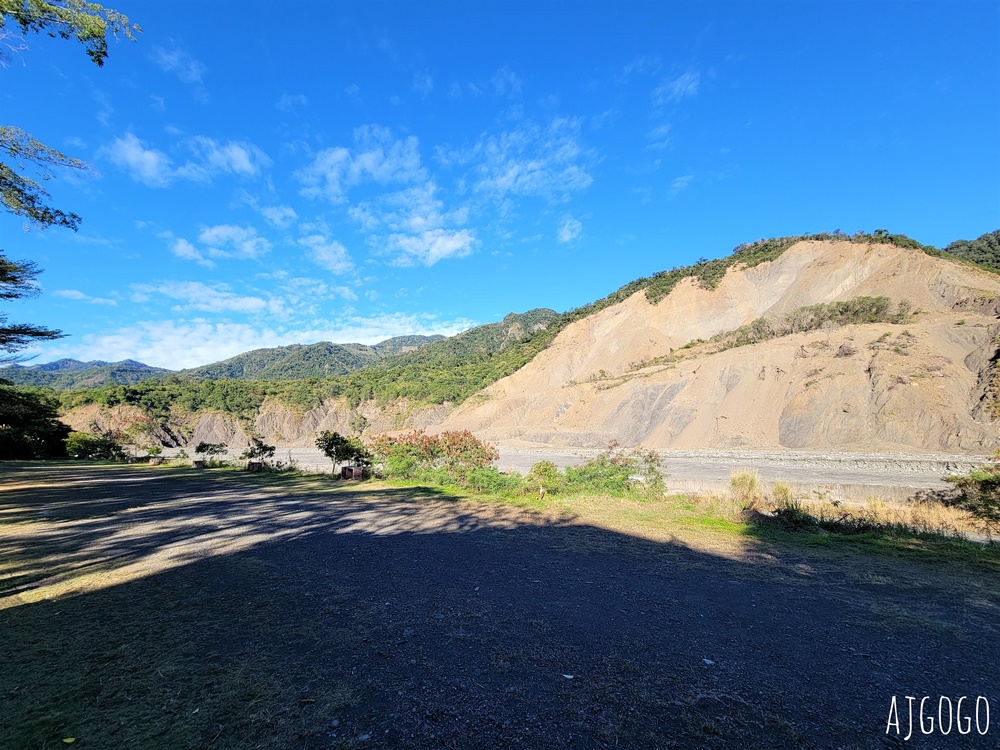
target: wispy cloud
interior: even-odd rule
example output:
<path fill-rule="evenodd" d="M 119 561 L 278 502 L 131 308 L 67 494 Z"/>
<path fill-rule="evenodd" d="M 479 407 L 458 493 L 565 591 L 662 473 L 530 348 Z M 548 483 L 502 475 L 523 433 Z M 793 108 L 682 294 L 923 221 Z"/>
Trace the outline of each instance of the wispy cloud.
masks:
<path fill-rule="evenodd" d="M 201 83 L 204 75 L 207 71 L 206 66 L 181 48 L 175 47 L 169 50 L 161 47 L 154 47 L 152 56 L 153 61 L 165 72 L 176 74 L 181 81 L 187 83 Z"/>
<path fill-rule="evenodd" d="M 188 240 L 181 238 L 171 238 L 170 248 L 172 253 L 176 256 L 183 259 L 194 261 L 201 265 L 211 268 L 217 265 L 212 261 L 207 259 L 204 254 L 195 247 Z"/>
<path fill-rule="evenodd" d="M 508 67 L 504 66 L 496 71 L 490 80 L 495 96 L 513 99 L 519 98 L 522 94 L 523 84 L 522 80 Z"/>
<path fill-rule="evenodd" d="M 445 258 L 462 257 L 471 254 L 478 242 L 472 232 L 466 229 L 456 230 L 433 229 L 416 234 L 393 234 L 388 237 L 386 248 L 394 256 L 393 264 L 404 266 L 418 264 L 430 266 Z"/>
<path fill-rule="evenodd" d="M 346 248 L 340 243 L 321 234 L 312 234 L 300 239 L 299 244 L 306 248 L 307 254 L 315 264 L 335 274 L 342 274 L 350 272 L 355 267 Z"/>
<path fill-rule="evenodd" d="M 582 234 L 583 226 L 581 222 L 568 215 L 562 219 L 557 232 L 557 239 L 559 243 L 569 243 L 579 238 Z"/>
<path fill-rule="evenodd" d="M 129 132 L 113 141 L 103 151 L 114 164 L 127 172 L 133 180 L 151 187 L 167 187 L 173 179 L 171 161 L 167 155 L 153 148 L 148 148 L 133 133 Z"/>
<path fill-rule="evenodd" d="M 334 203 L 340 203 L 346 200 L 346 189 L 368 181 L 382 184 L 416 182 L 425 178 L 425 171 L 421 164 L 417 137 L 411 136 L 396 139 L 389 129 L 375 125 L 367 125 L 356 129 L 353 135 L 354 143 L 353 148 L 340 146 L 326 149 L 317 154 L 312 163 L 297 172 L 295 176 L 304 186 L 300 193 L 307 198 L 325 198 Z"/>
<path fill-rule="evenodd" d="M 244 177 L 253 177 L 272 165 L 271 160 L 264 152 L 253 144 L 245 141 L 232 141 L 220 142 L 205 136 L 195 136 L 185 139 L 183 143 L 195 158 L 175 168 L 172 159 L 164 152 L 148 146 L 130 131 L 99 150 L 99 154 L 108 158 L 114 164 L 128 173 L 133 180 L 151 187 L 168 188 L 174 180 L 179 179 L 208 183 L 217 175 L 228 174 Z"/>
<path fill-rule="evenodd" d="M 279 229 L 288 229 L 298 218 L 298 213 L 290 206 L 281 204 L 271 205 L 262 204 L 256 197 L 245 191 L 240 191 L 239 199 L 258 213 L 272 226 Z"/>
<path fill-rule="evenodd" d="M 85 303 L 112 306 L 117 306 L 117 301 L 113 299 L 89 296 L 81 291 L 73 289 L 54 290 L 53 296 L 86 302 Z"/>
<path fill-rule="evenodd" d="M 671 127 L 669 124 L 662 124 L 651 129 L 647 134 L 647 139 L 650 141 L 645 148 L 655 150 L 668 148 L 670 144 L 670 138 L 669 138 Z"/>
<path fill-rule="evenodd" d="M 698 91 L 701 77 L 699 72 L 695 70 L 689 70 L 673 78 L 666 79 L 652 91 L 651 95 L 655 104 L 661 106 L 667 103 L 676 103 L 684 99 L 695 95 Z"/>
<path fill-rule="evenodd" d="M 671 181 L 668 191 L 668 197 L 672 199 L 676 197 L 690 185 L 694 178 L 694 175 L 685 175 L 677 177 Z"/>
<path fill-rule="evenodd" d="M 413 80 L 413 90 L 425 98 L 433 91 L 434 85 L 433 77 L 428 72 L 414 73 Z"/>
<path fill-rule="evenodd" d="M 195 154 L 195 160 L 187 162 L 176 170 L 176 177 L 208 183 L 216 174 L 232 174 L 248 177 L 254 177 L 272 164 L 270 158 L 260 149 L 253 144 L 245 141 L 232 141 L 220 142 L 205 136 L 195 136 L 186 140 L 186 146 Z"/>
<path fill-rule="evenodd" d="M 210 286 L 201 282 L 189 281 L 167 281 L 156 285 L 142 284 L 132 285 L 133 301 L 146 302 L 152 294 L 159 295 L 184 303 L 173 308 L 176 312 L 193 311 L 220 313 L 226 312 L 249 313 L 259 312 L 268 308 L 268 301 L 260 297 L 252 296 L 241 296 L 234 293 L 225 285 Z"/>
<path fill-rule="evenodd" d="M 466 166 L 470 170 L 468 176 L 474 191 L 502 199 L 506 195 L 538 196 L 557 201 L 566 199 L 570 193 L 585 190 L 594 181 L 588 170 L 594 158 L 592 152 L 584 148 L 580 141 L 580 121 L 572 118 L 555 118 L 543 127 L 530 122 L 522 122 L 516 128 L 497 134 L 485 134 L 470 148 L 455 150 L 438 149 L 438 157 L 444 166 Z"/>
<path fill-rule="evenodd" d="M 369 243 L 379 254 L 386 255 L 394 265 L 406 266 L 419 264 L 430 266 L 446 258 L 464 257 L 472 253 L 479 243 L 473 230 L 461 228 L 468 220 L 468 208 L 464 206 L 450 211 L 445 210 L 444 202 L 437 196 L 438 188 L 432 180 L 420 185 L 380 196 L 375 200 L 363 202 L 350 210 L 349 215 L 357 221 L 362 229 L 370 234 Z"/>
<path fill-rule="evenodd" d="M 223 224 L 203 228 L 198 237 L 199 242 L 207 248 L 207 256 L 215 258 L 235 258 L 242 259 L 259 257 L 270 251 L 270 243 L 264 237 L 259 237 L 255 228 Z"/>
<path fill-rule="evenodd" d="M 290 112 L 294 110 L 298 107 L 303 107 L 308 104 L 308 100 L 306 96 L 302 94 L 292 94 L 285 92 L 275 104 L 275 106 L 279 111 Z"/>

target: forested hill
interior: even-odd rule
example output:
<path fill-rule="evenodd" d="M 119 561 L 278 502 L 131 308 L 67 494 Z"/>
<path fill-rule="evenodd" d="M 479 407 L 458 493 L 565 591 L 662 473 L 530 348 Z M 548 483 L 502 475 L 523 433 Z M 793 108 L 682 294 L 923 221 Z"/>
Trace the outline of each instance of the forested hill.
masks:
<path fill-rule="evenodd" d="M 941 252 L 945 255 L 950 255 L 1000 273 L 1000 229 L 983 235 L 974 240 L 959 240 L 951 243 Z"/>
<path fill-rule="evenodd" d="M 5 379 L 16 385 L 49 387 L 58 390 L 115 385 L 134 385 L 144 380 L 170 375 L 185 380 L 288 380 L 330 377 L 349 373 L 389 357 L 414 350 L 444 338 L 440 335 L 424 336 L 411 335 L 395 337 L 371 346 L 359 344 L 334 344 L 325 341 L 311 345 L 295 345 L 257 350 L 241 354 L 226 360 L 200 367 L 177 371 L 151 366 L 132 360 L 111 363 L 103 361 L 82 362 L 74 359 L 61 359 L 50 363 L 26 366 L 16 364 L 0 369 L 0 379 Z"/>
<path fill-rule="evenodd" d="M 371 346 L 356 343 L 338 344 L 323 342 L 311 345 L 294 345 L 253 350 L 219 362 L 176 372 L 179 378 L 187 380 L 217 380 L 226 379 L 249 380 L 287 380 L 329 377 L 343 375 L 363 368 L 388 357 L 421 347 L 443 338 L 443 336 L 405 336 L 393 338 Z"/>
<path fill-rule="evenodd" d="M 17 385 L 36 386 L 43 386 L 61 390 L 110 384 L 132 385 L 149 378 L 153 378 L 170 373 L 167 369 L 154 367 L 132 360 L 127 360 L 111 363 L 103 361 L 82 362 L 74 359 L 61 359 L 54 362 L 30 366 L 14 365 L 0 369 L 0 379 L 5 379 Z"/>

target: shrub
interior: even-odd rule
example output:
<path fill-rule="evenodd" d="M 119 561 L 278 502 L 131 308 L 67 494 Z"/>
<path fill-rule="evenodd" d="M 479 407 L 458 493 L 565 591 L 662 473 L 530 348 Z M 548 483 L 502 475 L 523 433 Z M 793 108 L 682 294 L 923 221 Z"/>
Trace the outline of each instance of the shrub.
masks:
<path fill-rule="evenodd" d="M 543 490 L 547 493 L 556 494 L 565 488 L 566 480 L 565 475 L 561 473 L 556 465 L 548 460 L 534 464 L 524 479 L 524 490 L 529 493 Z"/>
<path fill-rule="evenodd" d="M 68 456 L 120 461 L 125 458 L 125 451 L 115 435 L 109 431 L 94 433 L 79 431 L 74 431 L 65 439 L 66 451 Z"/>
<path fill-rule="evenodd" d="M 397 437 L 382 434 L 371 444 L 375 462 L 381 465 L 381 474 L 390 478 L 427 478 L 435 481 L 469 486 L 471 474 L 477 469 L 483 469 L 492 465 L 500 456 L 495 446 L 480 440 L 467 430 L 459 432 L 444 432 L 437 435 L 428 435 L 422 430 L 416 430 Z"/>
<path fill-rule="evenodd" d="M 467 475 L 467 488 L 486 494 L 501 495 L 512 495 L 521 492 L 523 481 L 520 476 L 504 474 L 492 466 L 473 468 Z"/>
<path fill-rule="evenodd" d="M 759 505 L 762 499 L 758 474 L 756 470 L 745 470 L 732 473 L 730 481 L 730 490 L 733 498 L 743 510 L 759 510 Z"/>
<path fill-rule="evenodd" d="M 665 477 L 659 469 L 659 455 L 653 450 L 646 451 L 638 448 L 630 450 L 623 449 L 617 441 L 612 441 L 605 450 L 594 459 L 578 467 L 567 467 L 565 473 L 567 489 L 574 491 L 597 491 L 620 497 L 637 494 L 650 497 L 662 497 Z M 634 475 L 640 479 L 639 484 L 633 480 Z"/>
<path fill-rule="evenodd" d="M 1000 451 L 997 451 L 990 463 L 971 469 L 968 474 L 947 476 L 943 479 L 952 484 L 958 492 L 958 496 L 954 504 L 974 517 L 984 532 L 992 542 L 994 536 L 1000 534 Z"/>

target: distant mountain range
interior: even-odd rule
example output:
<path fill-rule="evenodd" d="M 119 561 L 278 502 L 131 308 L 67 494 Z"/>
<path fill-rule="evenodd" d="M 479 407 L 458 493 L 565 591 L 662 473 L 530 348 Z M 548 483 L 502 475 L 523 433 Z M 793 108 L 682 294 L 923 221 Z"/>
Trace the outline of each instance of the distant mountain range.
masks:
<path fill-rule="evenodd" d="M 169 374 L 170 370 L 154 367 L 132 360 L 125 360 L 118 362 L 95 361 L 83 362 L 72 359 L 61 359 L 53 362 L 31 366 L 13 365 L 0 369 L 0 379 L 8 380 L 16 385 L 45 386 L 61 390 L 110 384 L 131 385 L 148 378 Z"/>
<path fill-rule="evenodd" d="M 62 390 L 113 384 L 132 385 L 143 380 L 171 375 L 184 380 L 285 380 L 326 377 L 346 374 L 398 355 L 414 351 L 446 337 L 440 335 L 426 336 L 397 336 L 371 346 L 356 343 L 340 344 L 325 342 L 309 345 L 294 345 L 254 350 L 212 364 L 176 371 L 151 366 L 132 360 L 117 362 L 95 361 L 84 362 L 72 359 L 62 359 L 49 363 L 25 366 L 16 364 L 0 369 L 0 377 L 17 385 L 44 386 Z"/>

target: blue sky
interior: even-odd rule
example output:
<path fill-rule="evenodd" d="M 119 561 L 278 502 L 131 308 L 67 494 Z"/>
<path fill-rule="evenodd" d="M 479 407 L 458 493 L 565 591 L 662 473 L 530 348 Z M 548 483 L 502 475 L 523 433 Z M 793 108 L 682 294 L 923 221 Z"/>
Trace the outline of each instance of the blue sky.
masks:
<path fill-rule="evenodd" d="M 35 260 L 43 268 L 41 297 L 7 306 L 9 317 L 62 329 L 72 336 L 31 349 L 35 364 L 63 357 L 114 360 L 129 357 L 170 369 L 198 365 L 260 347 L 325 340 L 370 343 L 406 333 L 451 333 L 538 306 L 566 310 L 599 298 L 638 276 L 724 254 L 743 241 L 806 232 L 887 228 L 939 246 L 1000 228 L 1000 5 L 996 2 L 461 2 L 245 2 L 108 3 L 142 26 L 136 42 L 113 42 L 105 68 L 93 66 L 78 43 L 28 35 L 0 73 L 1 119 L 92 165 L 86 173 L 61 173 L 48 183 L 53 205 L 84 217 L 78 234 L 59 228 L 25 231 L 18 217 L 0 214 L 0 245 L 11 258 Z"/>

